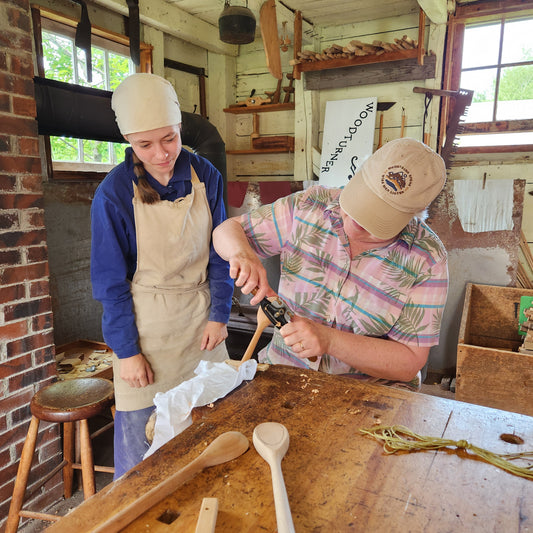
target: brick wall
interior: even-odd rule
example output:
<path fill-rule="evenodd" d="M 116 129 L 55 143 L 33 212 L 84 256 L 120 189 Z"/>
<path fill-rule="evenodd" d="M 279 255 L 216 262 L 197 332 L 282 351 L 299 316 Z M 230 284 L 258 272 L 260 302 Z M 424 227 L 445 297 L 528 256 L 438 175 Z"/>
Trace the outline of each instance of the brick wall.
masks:
<path fill-rule="evenodd" d="M 18 463 L 31 415 L 29 405 L 32 396 L 39 388 L 53 381 L 55 376 L 52 318 L 46 236 L 44 223 L 41 163 L 39 152 L 33 82 L 32 34 L 29 2 L 25 0 L 3 0 L 0 4 L 0 307 L 0 530 L 5 523 Z M 61 461 L 59 425 L 42 423 L 29 487 Z M 42 510 L 61 497 L 61 476 L 57 475 L 33 496 L 28 506 L 33 510 Z"/>

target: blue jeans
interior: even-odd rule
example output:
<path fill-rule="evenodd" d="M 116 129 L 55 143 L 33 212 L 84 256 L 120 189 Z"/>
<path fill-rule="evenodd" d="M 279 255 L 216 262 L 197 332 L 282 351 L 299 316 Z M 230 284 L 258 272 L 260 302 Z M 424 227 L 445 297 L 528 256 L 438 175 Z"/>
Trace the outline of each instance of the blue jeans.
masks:
<path fill-rule="evenodd" d="M 114 463 L 115 471 L 113 479 L 116 480 L 129 470 L 142 461 L 144 455 L 149 448 L 149 444 L 146 438 L 145 431 L 145 427 L 148 420 L 155 407 L 155 405 L 144 409 L 133 411 L 116 411 L 114 421 Z"/>

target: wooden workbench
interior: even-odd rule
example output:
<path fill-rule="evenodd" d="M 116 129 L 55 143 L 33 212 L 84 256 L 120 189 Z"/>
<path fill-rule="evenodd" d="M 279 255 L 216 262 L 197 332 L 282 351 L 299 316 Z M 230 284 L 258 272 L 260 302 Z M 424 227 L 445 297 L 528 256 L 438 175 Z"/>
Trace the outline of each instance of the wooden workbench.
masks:
<path fill-rule="evenodd" d="M 401 424 L 420 434 L 457 440 L 463 439 L 499 454 L 533 450 L 533 417 L 386 387 L 360 383 L 353 379 L 275 365 L 211 406 L 196 410 L 193 425 L 125 475 L 82 504 L 46 531 L 90 531 L 92 527 L 198 456 L 215 437 L 226 431 L 238 430 L 250 439 L 250 450 L 231 462 L 207 469 L 125 528 L 125 532 L 194 532 L 202 499 L 206 497 L 219 498 L 216 533 L 275 532 L 276 528 L 270 469 L 252 446 L 252 432 L 257 424 L 267 421 L 279 421 L 287 427 L 291 441 L 282 466 L 296 532 L 346 532 L 361 531 L 412 532 L 440 532 L 533 531 L 533 482 L 510 474 L 461 451 L 451 450 L 385 455 L 381 443 L 359 433 L 359 428 Z M 517 435 L 525 441 L 523 445 L 508 444 L 499 438 L 504 433 Z"/>

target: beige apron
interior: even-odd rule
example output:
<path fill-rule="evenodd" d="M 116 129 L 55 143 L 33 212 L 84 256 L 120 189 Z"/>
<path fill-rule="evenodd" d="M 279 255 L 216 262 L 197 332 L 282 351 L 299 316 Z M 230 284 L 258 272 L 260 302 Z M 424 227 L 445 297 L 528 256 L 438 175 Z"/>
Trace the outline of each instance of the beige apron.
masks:
<path fill-rule="evenodd" d="M 173 202 L 162 201 L 147 205 L 141 201 L 135 184 L 133 201 L 137 243 L 137 268 L 131 284 L 134 310 L 141 352 L 149 362 L 154 373 L 154 383 L 142 388 L 133 388 L 120 378 L 117 357 L 113 357 L 116 408 L 122 411 L 132 411 L 152 406 L 156 392 L 165 392 L 195 375 L 194 370 L 200 360 L 222 361 L 228 358 L 225 343 L 221 343 L 212 351 L 200 351 L 200 345 L 203 332 L 208 320 L 211 299 L 207 278 L 207 269 L 209 258 L 212 220 L 205 189 L 191 165 L 192 189 L 190 194 Z"/>

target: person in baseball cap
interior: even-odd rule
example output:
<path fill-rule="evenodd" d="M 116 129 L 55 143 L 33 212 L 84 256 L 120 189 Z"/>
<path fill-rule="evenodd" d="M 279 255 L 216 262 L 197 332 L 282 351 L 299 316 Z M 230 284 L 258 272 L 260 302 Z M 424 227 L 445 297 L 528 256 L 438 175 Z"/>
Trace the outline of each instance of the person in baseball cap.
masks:
<path fill-rule="evenodd" d="M 382 239 L 389 239 L 400 233 L 413 217 L 425 210 L 441 191 L 446 181 L 446 172 L 444 160 L 428 146 L 414 139 L 402 138 L 387 143 L 368 158 L 343 189 L 339 198 L 341 209 L 372 235 Z"/>
<path fill-rule="evenodd" d="M 260 362 L 295 366 L 418 390 L 421 382 L 420 371 L 427 361 L 430 347 L 439 343 L 440 325 L 447 295 L 448 282 L 447 255 L 442 243 L 420 215 L 441 191 L 446 179 L 445 165 L 441 157 L 424 144 L 414 139 L 402 138 L 388 143 L 374 153 L 342 189 L 316 185 L 224 222 L 213 232 L 213 242 L 218 253 L 230 263 L 230 273 L 243 294 L 253 293 L 252 305 L 277 293 L 294 317 L 279 329 L 275 328 L 271 342 L 257 354 Z M 261 260 L 278 255 L 280 259 L 280 277 L 276 293 L 270 285 Z"/>

